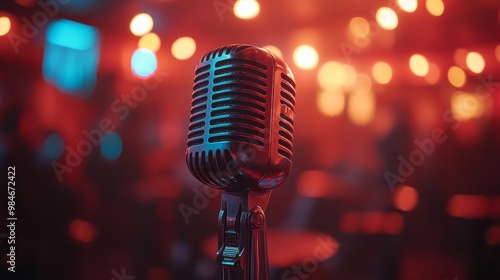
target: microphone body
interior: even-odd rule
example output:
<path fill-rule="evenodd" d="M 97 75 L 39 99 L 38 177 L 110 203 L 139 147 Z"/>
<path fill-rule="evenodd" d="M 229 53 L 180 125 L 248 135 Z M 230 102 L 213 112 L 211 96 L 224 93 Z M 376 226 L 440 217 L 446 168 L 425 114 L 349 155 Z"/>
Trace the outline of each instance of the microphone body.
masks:
<path fill-rule="evenodd" d="M 293 142 L 293 116 L 295 104 L 295 85 L 291 71 L 285 63 L 267 50 L 247 45 L 229 45 L 214 50 L 204 55 L 195 72 L 191 113 L 186 154 L 188 167 L 193 175 L 204 184 L 230 192 L 246 190 L 263 191 L 271 190 L 283 182 L 288 176 L 291 166 Z"/>
<path fill-rule="evenodd" d="M 293 150 L 293 122 L 295 106 L 295 84 L 293 75 L 287 65 L 280 59 L 267 50 L 249 45 L 233 44 L 214 49 L 203 56 L 195 70 L 191 113 L 187 143 L 186 160 L 190 172 L 202 183 L 221 190 L 221 210 L 219 214 L 219 248 L 217 254 L 217 260 L 219 268 L 219 279 L 255 279 L 264 280 L 268 279 L 267 253 L 265 234 L 265 210 L 272 190 L 285 181 L 291 169 Z"/>

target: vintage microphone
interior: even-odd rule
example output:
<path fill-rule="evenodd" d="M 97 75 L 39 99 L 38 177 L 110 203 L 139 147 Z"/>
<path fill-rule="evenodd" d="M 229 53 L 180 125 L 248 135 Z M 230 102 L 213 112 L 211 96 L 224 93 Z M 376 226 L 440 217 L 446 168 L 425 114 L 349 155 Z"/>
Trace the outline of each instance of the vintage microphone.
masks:
<path fill-rule="evenodd" d="M 295 102 L 295 84 L 293 75 L 287 65 L 280 59 L 267 50 L 250 45 L 234 44 L 215 49 L 204 55 L 196 68 L 193 88 L 191 113 L 186 154 L 187 165 L 191 173 L 201 182 L 222 191 L 219 222 L 217 262 L 219 267 L 219 279 L 268 280 L 268 268 L 265 229 L 265 210 L 272 190 L 285 181 L 291 169 L 293 141 L 293 121 Z"/>

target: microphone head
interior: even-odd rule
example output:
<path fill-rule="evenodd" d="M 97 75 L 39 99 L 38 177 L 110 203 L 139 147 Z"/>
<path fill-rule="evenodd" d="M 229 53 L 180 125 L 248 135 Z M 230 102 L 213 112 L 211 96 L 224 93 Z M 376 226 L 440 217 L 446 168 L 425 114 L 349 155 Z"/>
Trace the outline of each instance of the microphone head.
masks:
<path fill-rule="evenodd" d="M 234 44 L 214 49 L 203 56 L 196 68 L 192 97 L 192 105 L 186 152 L 186 162 L 191 173 L 204 184 L 230 192 L 247 190 L 260 191 L 271 190 L 285 181 L 291 169 L 293 151 L 293 122 L 295 102 L 295 84 L 292 72 L 284 62 L 267 50 L 250 45 Z"/>

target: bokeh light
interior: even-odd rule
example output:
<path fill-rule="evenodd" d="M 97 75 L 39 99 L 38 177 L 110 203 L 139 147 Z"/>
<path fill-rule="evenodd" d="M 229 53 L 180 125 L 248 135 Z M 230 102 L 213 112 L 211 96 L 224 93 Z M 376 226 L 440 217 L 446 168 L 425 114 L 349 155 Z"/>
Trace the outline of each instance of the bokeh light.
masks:
<path fill-rule="evenodd" d="M 191 58 L 194 54 L 196 50 L 196 43 L 194 39 L 190 37 L 181 37 L 176 40 L 172 45 L 171 50 L 172 54 L 176 59 L 181 60 L 185 60 Z"/>
<path fill-rule="evenodd" d="M 441 0 L 426 0 L 426 7 L 429 13 L 434 16 L 441 16 L 444 12 L 445 7 L 443 1 Z"/>
<path fill-rule="evenodd" d="M 355 85 L 359 80 L 359 76 L 356 70 L 352 65 L 348 64 L 342 64 L 344 68 L 345 76 L 345 80 L 342 86 L 348 88 Z"/>
<path fill-rule="evenodd" d="M 410 13 L 414 12 L 417 8 L 418 7 L 418 3 L 417 0 L 397 0 L 397 3 L 402 10 L 406 12 Z"/>
<path fill-rule="evenodd" d="M 300 45 L 294 50 L 293 57 L 294 62 L 296 65 L 298 67 L 305 70 L 309 70 L 315 68 L 318 62 L 319 58 L 316 49 L 309 45 Z"/>
<path fill-rule="evenodd" d="M 367 37 L 370 32 L 370 27 L 369 23 L 365 18 L 361 17 L 355 17 L 350 20 L 349 25 L 349 30 L 350 30 L 352 34 L 365 37 L 366 35 Z"/>
<path fill-rule="evenodd" d="M 464 71 L 459 67 L 457 66 L 451 66 L 448 71 L 448 79 L 449 83 L 455 87 L 460 88 L 464 86 L 466 82 L 466 75 Z"/>
<path fill-rule="evenodd" d="M 93 225 L 87 221 L 79 219 L 76 219 L 71 222 L 69 226 L 69 232 L 71 237 L 76 240 L 81 242 L 88 243 L 94 240 L 95 236 L 95 229 Z"/>
<path fill-rule="evenodd" d="M 331 177 L 327 172 L 319 170 L 308 170 L 301 173 L 297 181 L 297 188 L 300 194 L 307 197 L 315 197 L 319 198 L 324 197 L 328 197 L 333 194 L 333 183 Z"/>
<path fill-rule="evenodd" d="M 483 114 L 484 110 L 484 105 L 483 101 L 478 98 L 475 94 L 459 91 L 452 93 L 451 100 L 451 110 L 454 118 L 458 120 L 466 120 L 479 117 Z"/>
<path fill-rule="evenodd" d="M 345 95 L 342 91 L 338 90 L 327 90 L 320 93 L 317 97 L 317 108 L 323 115 L 331 117 L 339 115 L 343 112 L 345 105 Z"/>
<path fill-rule="evenodd" d="M 44 145 L 44 152 L 47 157 L 51 160 L 55 160 L 59 158 L 63 153 L 64 151 L 64 141 L 61 136 L 57 133 L 51 133 L 46 139 Z"/>
<path fill-rule="evenodd" d="M 447 207 L 447 211 L 450 216 L 462 218 L 467 219 L 475 219 L 483 217 L 486 215 L 488 208 L 488 200 L 486 196 L 480 195 L 453 195 L 448 201 Z"/>
<path fill-rule="evenodd" d="M 130 29 L 133 34 L 137 36 L 141 36 L 151 31 L 153 27 L 153 21 L 152 17 L 148 14 L 144 13 L 140 13 L 135 16 L 134 17 L 131 21 L 130 25 Z"/>
<path fill-rule="evenodd" d="M 115 160 L 121 155 L 123 146 L 122 141 L 119 135 L 118 134 L 113 132 L 109 132 L 104 135 L 102 140 L 101 143 L 101 152 L 103 156 L 107 159 L 111 160 Z"/>
<path fill-rule="evenodd" d="M 344 65 L 338 62 L 334 61 L 330 61 L 321 66 L 318 72 L 318 82 L 322 88 L 327 89 L 335 89 L 341 87 L 345 83 L 347 74 Z"/>
<path fill-rule="evenodd" d="M 372 89 L 372 82 L 371 78 L 367 75 L 363 73 L 357 73 L 356 72 L 354 81 L 352 84 L 352 90 L 358 93 L 370 93 Z"/>
<path fill-rule="evenodd" d="M 410 68 L 413 73 L 417 76 L 423 77 L 427 75 L 429 71 L 429 64 L 427 60 L 423 55 L 418 54 L 414 54 L 410 57 L 409 64 Z"/>
<path fill-rule="evenodd" d="M 271 52 L 278 57 L 282 59 L 283 59 L 283 55 L 280 49 L 277 47 L 273 45 L 267 45 L 262 48 L 266 49 Z"/>
<path fill-rule="evenodd" d="M 259 14 L 260 10 L 260 6 L 257 0 L 239 0 L 235 2 L 233 9 L 235 16 L 241 19 L 250 19 L 255 17 Z"/>
<path fill-rule="evenodd" d="M 9 18 L 4 16 L 2 17 L 0 17 L 0 36 L 4 36 L 5 35 L 10 31 L 11 27 L 11 22 Z"/>
<path fill-rule="evenodd" d="M 143 48 L 151 50 L 153 52 L 157 52 L 159 49 L 161 45 L 161 40 L 157 34 L 153 33 L 149 33 L 143 36 L 142 36 L 138 43 L 138 48 Z"/>
<path fill-rule="evenodd" d="M 435 84 L 438 82 L 441 75 L 441 72 L 439 68 L 436 64 L 432 63 L 429 63 L 429 70 L 427 74 L 424 78 L 427 82 L 431 84 Z"/>
<path fill-rule="evenodd" d="M 377 10 L 376 15 L 376 20 L 380 27 L 387 30 L 392 30 L 396 28 L 398 24 L 398 17 L 396 13 L 390 8 L 386 7 L 382 7 Z"/>
<path fill-rule="evenodd" d="M 157 59 L 155 54 L 149 49 L 142 48 L 137 50 L 132 54 L 131 64 L 132 72 L 139 77 L 144 78 L 151 76 L 155 72 L 157 68 Z"/>
<path fill-rule="evenodd" d="M 347 110 L 349 118 L 354 124 L 362 126 L 370 123 L 373 118 L 375 111 L 375 98 L 372 92 L 365 92 L 353 91 L 350 96 L 348 103 Z"/>
<path fill-rule="evenodd" d="M 466 57 L 466 64 L 470 71 L 477 74 L 481 73 L 484 70 L 485 66 L 485 61 L 482 55 L 476 52 L 469 52 Z"/>
<path fill-rule="evenodd" d="M 418 192 L 413 188 L 409 186 L 401 186 L 396 189 L 394 195 L 394 205 L 400 210 L 405 211 L 409 211 L 413 210 L 416 206 L 418 202 Z"/>
<path fill-rule="evenodd" d="M 392 78 L 392 74 L 393 75 L 391 66 L 388 63 L 380 61 L 374 64 L 372 68 L 372 75 L 375 81 L 380 84 L 386 84 L 390 82 Z"/>

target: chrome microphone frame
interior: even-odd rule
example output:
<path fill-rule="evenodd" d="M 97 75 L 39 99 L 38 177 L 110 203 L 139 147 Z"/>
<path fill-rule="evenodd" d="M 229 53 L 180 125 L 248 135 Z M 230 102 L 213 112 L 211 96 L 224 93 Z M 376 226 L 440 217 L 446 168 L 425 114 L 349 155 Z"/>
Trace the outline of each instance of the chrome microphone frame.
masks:
<path fill-rule="evenodd" d="M 218 244 L 217 261 L 219 269 L 219 279 L 228 280 L 255 280 L 253 279 L 265 280 L 269 279 L 268 272 L 267 247 L 266 240 L 266 220 L 264 212 L 267 206 L 270 197 L 271 191 L 261 193 L 249 190 L 244 192 L 223 192 L 221 199 L 221 208 L 218 223 L 219 228 L 218 237 Z"/>

